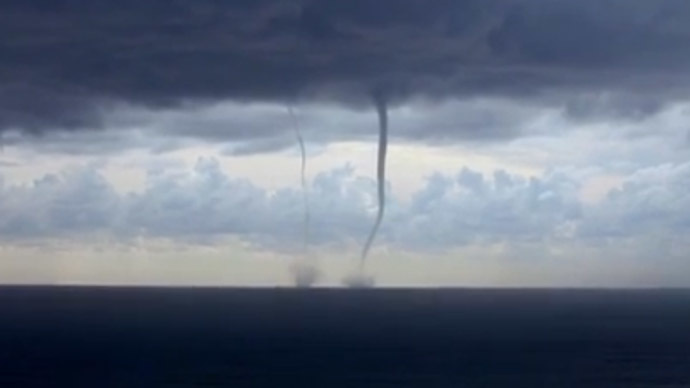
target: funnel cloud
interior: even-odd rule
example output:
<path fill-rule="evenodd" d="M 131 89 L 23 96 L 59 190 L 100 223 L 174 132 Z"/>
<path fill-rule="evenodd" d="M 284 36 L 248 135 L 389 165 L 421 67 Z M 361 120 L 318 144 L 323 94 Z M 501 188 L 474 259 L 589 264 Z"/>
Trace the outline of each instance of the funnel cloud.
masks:
<path fill-rule="evenodd" d="M 300 180 L 303 197 L 304 218 L 303 221 L 303 259 L 296 262 L 291 268 L 291 272 L 293 276 L 296 287 L 311 287 L 318 279 L 320 275 L 316 262 L 308 259 L 309 251 L 309 238 L 310 214 L 306 176 L 306 150 L 300 128 L 300 123 L 291 106 L 288 106 L 288 111 L 295 129 L 295 136 L 300 148 L 301 158 Z"/>
<path fill-rule="evenodd" d="M 301 135 L 300 123 L 291 106 L 289 106 L 288 111 L 294 126 L 296 139 L 298 143 L 300 150 L 301 159 L 300 180 L 303 197 L 304 216 L 303 225 L 303 252 L 306 256 L 308 252 L 310 217 L 309 198 L 308 187 L 306 179 L 306 150 L 302 134 Z"/>
<path fill-rule="evenodd" d="M 374 97 L 379 123 L 379 138 L 377 156 L 377 193 L 378 207 L 376 219 L 371 231 L 364 245 L 360 260 L 359 270 L 363 272 L 366 260 L 373 242 L 380 227 L 385 211 L 385 184 L 386 160 L 388 137 L 388 124 L 387 107 L 385 98 L 379 94 L 375 94 Z"/>

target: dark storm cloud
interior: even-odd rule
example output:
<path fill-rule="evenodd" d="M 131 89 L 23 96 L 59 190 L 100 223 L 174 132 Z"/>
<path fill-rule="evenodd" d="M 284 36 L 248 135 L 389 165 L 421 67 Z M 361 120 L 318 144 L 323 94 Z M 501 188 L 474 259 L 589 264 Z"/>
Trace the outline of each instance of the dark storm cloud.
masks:
<path fill-rule="evenodd" d="M 51 1 L 11 0 L 0 3 L 0 129 L 14 128 L 36 132 L 49 128 L 94 128 L 102 125 L 102 111 L 125 103 L 157 108 L 224 99 L 286 101 L 293 98 L 329 99 L 354 106 L 368 103 L 368 94 L 375 89 L 383 89 L 396 101 L 415 95 L 437 98 L 450 96 L 495 95 L 535 99 L 549 103 L 565 95 L 605 91 L 637 105 L 631 109 L 613 101 L 610 108 L 617 112 L 654 110 L 669 99 L 683 97 L 688 83 L 685 73 L 690 63 L 690 5 L 686 0 L 555 0 L 551 1 L 529 0 L 321 0 L 135 1 L 73 0 Z M 578 117 L 602 108 L 574 104 L 568 112 Z"/>

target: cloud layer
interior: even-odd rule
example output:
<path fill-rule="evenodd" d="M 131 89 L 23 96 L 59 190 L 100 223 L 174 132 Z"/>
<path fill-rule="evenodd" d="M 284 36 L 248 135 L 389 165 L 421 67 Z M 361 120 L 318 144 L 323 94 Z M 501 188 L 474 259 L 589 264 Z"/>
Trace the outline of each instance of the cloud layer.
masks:
<path fill-rule="evenodd" d="M 49 129 L 95 128 L 103 125 L 103 114 L 114 106 L 135 105 L 151 107 L 178 106 L 228 99 L 243 101 L 307 99 L 332 100 L 351 105 L 367 104 L 371 90 L 383 90 L 393 101 L 419 95 L 433 98 L 486 95 L 517 97 L 549 104 L 567 97 L 572 115 L 587 115 L 604 110 L 627 115 L 655 111 L 667 101 L 687 97 L 690 29 L 690 5 L 684 0 L 586 0 L 574 1 L 502 0 L 382 0 L 378 1 L 302 0 L 147 2 L 129 0 L 117 3 L 86 1 L 9 0 L 0 4 L 0 131 L 10 128 L 39 132 Z M 588 96 L 604 93 L 610 96 L 608 105 L 587 103 Z"/>
<path fill-rule="evenodd" d="M 427 252 L 450 250 L 458 247 L 532 244 L 546 249 L 555 244 L 618 245 L 622 248 L 629 240 L 653 238 L 655 252 L 677 249 L 690 233 L 690 218 L 686 210 L 690 205 L 687 188 L 690 183 L 690 165 L 686 163 L 642 169 L 628 176 L 620 187 L 612 190 L 598 203 L 587 203 L 580 198 L 585 176 L 562 171 L 553 171 L 531 178 L 514 175 L 501 170 L 488 175 L 465 168 L 452 175 L 435 174 L 408 202 L 392 197 L 389 202 L 389 213 L 382 226 L 382 243 L 397 249 Z M 301 248 L 302 197 L 299 189 L 289 187 L 269 192 L 246 180 L 233 178 L 224 173 L 215 159 L 200 159 L 192 169 L 170 168 L 149 173 L 144 191 L 122 195 L 95 169 L 86 167 L 46 176 L 28 185 L 11 185 L 0 182 L 0 234 L 5 242 L 37 241 L 47 238 L 86 239 L 97 233 L 123 242 L 140 237 L 163 238 L 195 244 L 213 244 L 214 239 L 238 237 L 261 248 L 287 252 Z M 371 179 L 357 176 L 351 167 L 345 166 L 316 176 L 311 183 L 312 244 L 324 246 L 360 244 L 369 228 L 375 212 L 375 184 Z M 668 244 L 660 250 L 657 244 Z"/>

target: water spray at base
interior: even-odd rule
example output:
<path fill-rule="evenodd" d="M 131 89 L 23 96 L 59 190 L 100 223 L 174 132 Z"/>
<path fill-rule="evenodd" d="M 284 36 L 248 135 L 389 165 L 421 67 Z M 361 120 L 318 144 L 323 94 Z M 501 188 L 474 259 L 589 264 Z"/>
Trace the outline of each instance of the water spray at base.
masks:
<path fill-rule="evenodd" d="M 307 183 L 306 180 L 306 150 L 300 128 L 300 123 L 291 106 L 288 106 L 288 112 L 294 125 L 295 135 L 299 145 L 301 154 L 301 185 L 303 196 L 304 215 L 303 228 L 303 255 L 302 259 L 296 261 L 291 267 L 291 273 L 295 286 L 302 287 L 309 287 L 318 281 L 320 274 L 315 262 L 309 259 L 308 245 L 309 237 L 310 213 Z"/>
<path fill-rule="evenodd" d="M 361 269 L 359 272 L 353 273 L 347 276 L 343 280 L 343 284 L 350 288 L 369 288 L 374 287 L 375 283 L 374 277 L 369 275 L 365 275 Z"/>
<path fill-rule="evenodd" d="M 374 284 L 374 278 L 364 274 L 366 261 L 371 247 L 380 227 L 385 211 L 385 180 L 388 127 L 387 104 L 385 99 L 380 93 L 373 96 L 378 116 L 379 126 L 379 135 L 377 165 L 377 184 L 378 210 L 376 220 L 363 248 L 357 272 L 343 279 L 346 286 L 359 288 L 364 287 L 372 287 Z"/>
<path fill-rule="evenodd" d="M 301 260 L 298 260 L 291 265 L 290 270 L 295 287 L 308 288 L 314 285 L 319 280 L 321 273 L 316 265 L 313 261 L 309 261 L 306 257 Z"/>

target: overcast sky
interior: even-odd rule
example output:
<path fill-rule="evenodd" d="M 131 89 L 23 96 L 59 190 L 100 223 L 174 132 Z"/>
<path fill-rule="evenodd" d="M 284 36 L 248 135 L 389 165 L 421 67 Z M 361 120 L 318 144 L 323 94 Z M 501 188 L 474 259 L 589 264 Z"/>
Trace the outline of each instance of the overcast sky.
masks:
<path fill-rule="evenodd" d="M 289 263 L 302 258 L 304 202 L 300 185 L 300 153 L 288 108 L 294 109 L 307 149 L 307 177 L 311 217 L 308 255 L 323 269 L 323 284 L 338 284 L 355 263 L 376 215 L 376 161 L 377 117 L 372 95 L 383 95 L 388 104 L 389 138 L 386 214 L 368 268 L 384 286 L 690 286 L 690 3 L 684 0 L 513 0 L 391 0 L 369 1 L 316 0 L 99 2 L 77 1 L 2 1 L 0 13 L 0 283 L 213 284 L 265 286 L 290 284 Z"/>

